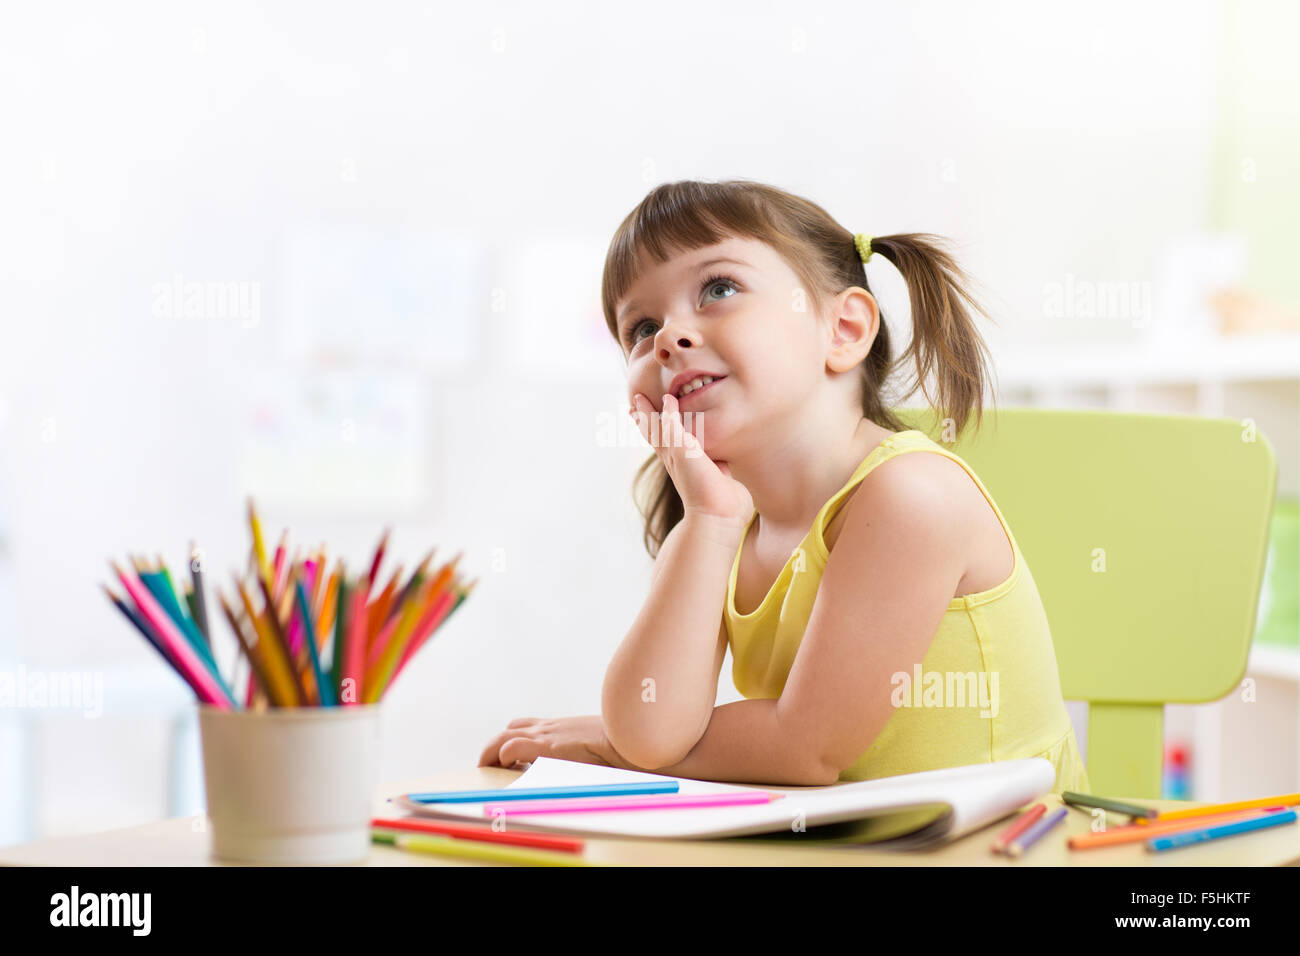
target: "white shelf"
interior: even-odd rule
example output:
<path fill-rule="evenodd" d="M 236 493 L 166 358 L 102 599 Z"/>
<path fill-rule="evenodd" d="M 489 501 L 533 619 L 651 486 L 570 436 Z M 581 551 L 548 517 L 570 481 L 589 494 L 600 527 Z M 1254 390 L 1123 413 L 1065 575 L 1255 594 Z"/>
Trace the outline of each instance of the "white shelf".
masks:
<path fill-rule="evenodd" d="M 1005 347 L 994 354 L 997 381 L 1000 387 L 1023 388 L 1051 388 L 1087 386 L 1108 387 L 1123 385 L 1194 384 L 1215 381 L 1263 381 L 1300 379 L 1300 333 L 1274 333 L 1223 337 L 1202 341 L 1159 343 L 1140 340 L 1131 342 L 1090 343 L 1061 347 Z"/>
<path fill-rule="evenodd" d="M 1271 677 L 1300 682 L 1300 649 L 1266 644 L 1253 644 L 1249 658 L 1247 672 L 1252 675 Z"/>

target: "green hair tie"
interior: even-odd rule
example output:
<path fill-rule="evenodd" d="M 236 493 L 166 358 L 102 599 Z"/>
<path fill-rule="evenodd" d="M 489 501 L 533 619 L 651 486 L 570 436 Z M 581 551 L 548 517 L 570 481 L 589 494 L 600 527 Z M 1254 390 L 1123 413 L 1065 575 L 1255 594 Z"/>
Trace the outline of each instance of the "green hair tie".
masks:
<path fill-rule="evenodd" d="M 868 262 L 872 255 L 871 242 L 872 237 L 864 233 L 855 234 L 854 241 L 859 255 L 863 263 Z"/>

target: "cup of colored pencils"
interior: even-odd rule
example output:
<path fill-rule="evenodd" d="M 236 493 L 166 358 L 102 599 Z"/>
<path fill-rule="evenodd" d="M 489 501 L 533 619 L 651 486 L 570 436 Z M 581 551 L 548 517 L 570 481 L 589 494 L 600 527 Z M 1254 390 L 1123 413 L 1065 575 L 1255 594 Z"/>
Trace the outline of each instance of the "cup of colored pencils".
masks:
<path fill-rule="evenodd" d="M 209 811 L 214 823 L 214 853 L 225 858 L 290 863 L 362 860 L 368 851 L 379 703 L 400 674 L 472 591 L 478 580 L 465 583 L 456 574 L 462 553 L 435 567 L 433 550 L 407 577 L 400 563 L 387 577 L 381 573 L 390 535 L 386 530 L 365 569 L 354 576 L 338 558 L 330 571 L 325 547 L 289 557 L 287 530 L 269 555 L 256 511 L 250 500 L 247 513 L 252 540 L 247 571 L 233 572 L 230 596 L 216 588 L 216 604 L 235 638 L 234 666 L 224 672 L 218 663 L 203 563 L 199 550 L 192 548 L 188 578 L 179 590 L 165 563 L 132 558 L 130 569 L 110 562 L 125 594 L 104 588 L 110 600 L 198 697 Z M 237 680 L 239 661 L 248 664 L 246 683 Z"/>

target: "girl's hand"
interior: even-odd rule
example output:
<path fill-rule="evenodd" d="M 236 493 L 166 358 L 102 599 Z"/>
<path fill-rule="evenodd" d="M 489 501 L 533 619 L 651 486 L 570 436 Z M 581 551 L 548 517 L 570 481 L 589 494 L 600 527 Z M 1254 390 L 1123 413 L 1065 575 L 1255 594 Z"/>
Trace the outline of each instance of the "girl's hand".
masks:
<path fill-rule="evenodd" d="M 744 485 L 732 478 L 729 467 L 725 462 L 715 462 L 706 455 L 695 436 L 684 429 L 676 398 L 670 394 L 663 395 L 664 409 L 658 413 L 646 397 L 638 393 L 633 396 L 634 408 L 630 411 L 643 437 L 654 447 L 683 502 L 685 517 L 704 517 L 738 527 L 742 531 L 751 519 L 754 508 L 752 497 Z M 657 414 L 660 428 L 652 431 L 651 424 Z M 652 439 L 658 437 L 658 445 Z"/>
<path fill-rule="evenodd" d="M 610 744 L 605 734 L 602 715 L 591 715 L 551 719 L 519 718 L 510 722 L 506 729 L 492 739 L 481 754 L 478 766 L 500 766 L 509 769 L 524 769 L 516 764 L 530 764 L 539 755 L 627 769 L 638 769 L 623 759 Z"/>

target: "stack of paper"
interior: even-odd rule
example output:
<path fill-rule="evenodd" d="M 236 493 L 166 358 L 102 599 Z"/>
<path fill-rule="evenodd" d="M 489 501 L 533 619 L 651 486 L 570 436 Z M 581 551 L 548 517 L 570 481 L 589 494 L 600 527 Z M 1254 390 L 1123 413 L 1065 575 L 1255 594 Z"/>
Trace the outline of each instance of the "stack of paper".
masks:
<path fill-rule="evenodd" d="M 892 849 L 915 849 L 946 842 L 1007 816 L 1049 791 L 1056 776 L 1053 766 L 1043 757 L 978 764 L 823 787 L 759 787 L 701 781 L 539 756 L 530 768 L 504 789 L 567 786 L 644 781 L 678 780 L 680 793 L 713 793 L 760 790 L 786 795 L 767 803 L 740 806 L 507 815 L 502 820 L 511 829 L 604 837 L 707 839 L 753 835 L 800 842 L 869 844 Z M 483 803 L 424 803 L 405 795 L 393 799 L 393 804 L 418 815 L 490 822 Z"/>

